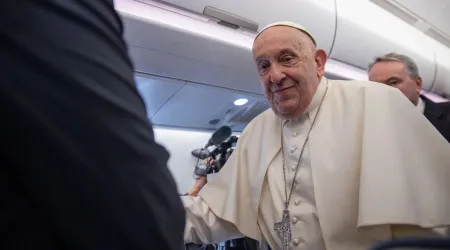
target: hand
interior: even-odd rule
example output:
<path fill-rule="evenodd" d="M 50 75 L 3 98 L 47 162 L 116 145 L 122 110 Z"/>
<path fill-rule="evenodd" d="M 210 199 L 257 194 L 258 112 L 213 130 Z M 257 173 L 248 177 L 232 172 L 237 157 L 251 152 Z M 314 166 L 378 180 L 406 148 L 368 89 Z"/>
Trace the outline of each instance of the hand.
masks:
<path fill-rule="evenodd" d="M 188 193 L 188 195 L 193 196 L 197 196 L 200 191 L 207 182 L 207 178 L 206 176 L 202 176 L 198 178 L 197 178 L 195 182 L 194 186 Z"/>
<path fill-rule="evenodd" d="M 205 159 L 204 164 L 211 167 L 211 168 L 215 168 L 214 163 L 215 159 L 212 157 L 207 157 L 209 158 Z"/>

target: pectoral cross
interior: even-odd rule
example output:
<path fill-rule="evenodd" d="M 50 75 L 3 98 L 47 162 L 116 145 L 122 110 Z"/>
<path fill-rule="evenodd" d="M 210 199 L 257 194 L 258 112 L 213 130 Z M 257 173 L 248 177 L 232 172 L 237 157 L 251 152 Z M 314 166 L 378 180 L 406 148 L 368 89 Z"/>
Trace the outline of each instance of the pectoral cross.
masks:
<path fill-rule="evenodd" d="M 281 222 L 276 222 L 274 225 L 274 230 L 278 232 L 282 239 L 283 246 L 282 250 L 290 250 L 291 248 L 291 242 L 292 238 L 290 222 L 290 216 L 289 212 L 286 208 L 283 212 Z"/>

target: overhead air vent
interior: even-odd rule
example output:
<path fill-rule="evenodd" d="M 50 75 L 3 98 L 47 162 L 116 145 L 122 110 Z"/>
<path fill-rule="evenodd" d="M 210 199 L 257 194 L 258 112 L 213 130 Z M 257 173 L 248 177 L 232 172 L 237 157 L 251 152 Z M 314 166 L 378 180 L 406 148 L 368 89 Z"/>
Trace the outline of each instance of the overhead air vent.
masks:
<path fill-rule="evenodd" d="M 230 28 L 237 29 L 240 27 L 242 27 L 255 32 L 258 30 L 258 24 L 255 22 L 248 20 L 244 18 L 213 7 L 207 6 L 209 7 L 205 7 L 203 13 L 204 15 L 219 19 L 218 25 L 219 24 Z"/>
<path fill-rule="evenodd" d="M 420 20 L 416 15 L 402 6 L 398 4 L 394 1 L 386 0 L 370 0 L 379 6 L 402 20 L 407 23 L 413 26 Z"/>
<path fill-rule="evenodd" d="M 205 17 L 203 17 L 186 9 L 181 8 L 177 6 L 174 6 L 168 3 L 162 3 L 158 1 L 150 0 L 134 0 L 134 1 L 146 4 L 158 8 L 175 13 L 181 15 L 199 20 L 205 22 L 209 21 L 209 19 Z"/>
<path fill-rule="evenodd" d="M 219 123 L 220 121 L 220 119 L 213 119 L 209 121 L 210 126 L 211 125 L 215 125 Z"/>
<path fill-rule="evenodd" d="M 438 42 L 450 48 L 450 35 L 440 31 L 439 27 L 439 23 L 433 23 L 429 21 L 429 15 L 424 14 L 420 14 L 420 6 L 423 6 L 431 4 L 427 1 L 420 2 L 416 1 L 413 5 L 413 1 L 385 0 L 369 0 L 372 2 L 407 23 L 414 27 Z M 440 8 L 440 6 L 432 6 L 432 8 Z M 437 16 L 440 13 L 436 13 Z"/>
<path fill-rule="evenodd" d="M 450 39 L 449 39 L 441 32 L 436 30 L 432 28 L 430 28 L 424 33 L 431 37 L 437 41 L 450 48 Z"/>

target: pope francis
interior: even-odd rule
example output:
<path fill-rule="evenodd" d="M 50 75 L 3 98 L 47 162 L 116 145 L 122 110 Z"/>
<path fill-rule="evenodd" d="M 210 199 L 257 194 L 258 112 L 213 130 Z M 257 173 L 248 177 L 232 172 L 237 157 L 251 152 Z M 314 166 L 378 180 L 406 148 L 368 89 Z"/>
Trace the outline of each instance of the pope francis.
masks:
<path fill-rule="evenodd" d="M 324 68 L 327 57 L 324 51 L 317 48 L 314 37 L 300 25 L 288 22 L 279 22 L 264 28 L 256 37 L 253 46 L 253 56 L 262 85 L 271 108 L 254 119 L 246 128 L 241 135 L 236 149 L 217 177 L 207 184 L 196 197 L 189 196 L 183 197 L 187 216 L 184 242 L 205 243 L 214 243 L 245 236 L 268 243 L 272 249 L 343 250 L 366 250 L 376 242 L 402 236 L 435 234 L 435 228 L 450 226 L 450 145 L 414 106 L 396 89 L 384 85 L 366 81 L 339 81 L 329 80 L 324 77 Z"/>

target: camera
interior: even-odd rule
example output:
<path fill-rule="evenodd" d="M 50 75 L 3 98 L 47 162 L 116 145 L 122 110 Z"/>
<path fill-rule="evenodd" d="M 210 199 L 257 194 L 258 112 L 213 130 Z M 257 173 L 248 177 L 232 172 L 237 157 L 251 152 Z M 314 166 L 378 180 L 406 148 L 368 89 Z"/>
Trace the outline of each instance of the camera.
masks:
<path fill-rule="evenodd" d="M 238 137 L 231 135 L 233 130 L 228 126 L 223 126 L 214 132 L 212 136 L 204 147 L 200 149 L 196 149 L 191 152 L 192 155 L 202 160 L 206 160 L 203 165 L 197 165 L 194 172 L 195 176 L 205 176 L 212 173 L 218 173 L 225 164 L 228 159 L 231 155 L 238 140 Z M 208 148 L 212 146 L 215 148 L 211 152 Z"/>
<path fill-rule="evenodd" d="M 193 150 L 191 153 L 200 160 L 205 160 L 205 163 L 200 165 L 197 163 L 194 172 L 197 177 L 206 176 L 209 174 L 219 172 L 233 152 L 239 137 L 232 136 L 232 129 L 228 126 L 224 126 L 216 130 L 203 148 Z M 198 246 L 194 244 L 189 244 L 185 246 L 185 249 L 209 249 L 208 247 L 215 249 L 241 249 L 254 250 L 259 249 L 258 242 L 245 236 L 244 238 L 230 240 L 216 244 L 204 246 Z M 211 150 L 209 150 L 210 147 L 215 147 Z"/>

